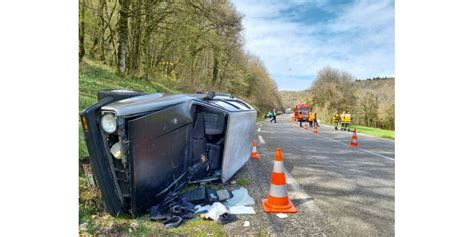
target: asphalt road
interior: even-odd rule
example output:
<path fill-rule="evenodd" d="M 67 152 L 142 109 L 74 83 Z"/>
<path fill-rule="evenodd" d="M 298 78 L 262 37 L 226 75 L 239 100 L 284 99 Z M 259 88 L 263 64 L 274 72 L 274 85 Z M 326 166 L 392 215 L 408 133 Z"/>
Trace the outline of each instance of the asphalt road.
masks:
<path fill-rule="evenodd" d="M 300 235 L 323 236 L 394 236 L 394 141 L 358 134 L 359 148 L 350 147 L 352 132 L 335 131 L 332 127 L 322 125 L 319 129 L 320 133 L 316 135 L 310 130 L 306 130 L 291 122 L 289 115 L 282 115 L 277 117 L 277 123 L 271 123 L 267 121 L 257 127 L 258 152 L 263 156 L 260 160 L 250 160 L 240 173 L 238 177 L 247 177 L 252 180 L 248 188 L 257 203 L 256 207 L 257 215 L 252 224 L 261 227 L 253 230 L 257 233 L 264 231 L 275 235 L 290 236 Z M 273 214 L 264 213 L 261 208 L 260 199 L 268 196 L 274 153 L 277 147 L 281 147 L 287 172 L 287 180 L 290 199 L 294 202 L 298 210 L 298 214 L 291 214 L 288 218 L 282 219 Z"/>

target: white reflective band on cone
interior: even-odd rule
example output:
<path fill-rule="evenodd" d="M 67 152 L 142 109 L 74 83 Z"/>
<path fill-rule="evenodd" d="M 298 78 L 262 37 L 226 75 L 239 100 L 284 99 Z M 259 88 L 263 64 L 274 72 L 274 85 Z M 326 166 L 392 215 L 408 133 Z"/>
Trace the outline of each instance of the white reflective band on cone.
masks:
<path fill-rule="evenodd" d="M 278 173 L 284 173 L 284 166 L 282 161 L 274 161 L 274 163 L 273 172 Z"/>
<path fill-rule="evenodd" d="M 257 152 L 256 147 L 257 146 L 253 146 L 252 151 L 253 152 L 257 153 L 255 152 Z"/>
<path fill-rule="evenodd" d="M 279 185 L 271 184 L 270 188 L 270 192 L 269 194 L 274 197 L 287 197 L 287 185 Z"/>

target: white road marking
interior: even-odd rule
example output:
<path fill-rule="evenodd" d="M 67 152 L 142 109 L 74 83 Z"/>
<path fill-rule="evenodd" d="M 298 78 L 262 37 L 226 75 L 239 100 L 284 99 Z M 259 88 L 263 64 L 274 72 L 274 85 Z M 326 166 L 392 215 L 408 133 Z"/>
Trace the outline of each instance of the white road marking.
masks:
<path fill-rule="evenodd" d="M 395 160 L 394 159 L 380 154 L 367 150 L 359 148 L 358 149 L 371 154 L 387 159 L 391 160 Z"/>
<path fill-rule="evenodd" d="M 303 190 L 305 189 L 302 188 L 285 168 L 285 170 L 284 168 L 287 184 L 292 187 L 292 191 L 289 191 L 288 193 L 290 199 L 307 200 L 303 202 L 302 202 L 301 206 L 304 206 L 304 209 L 314 213 L 321 214 L 321 210 L 320 209 L 314 201 L 314 199 Z"/>
<path fill-rule="evenodd" d="M 258 128 L 258 132 L 261 132 L 261 128 Z"/>
<path fill-rule="evenodd" d="M 320 136 L 323 137 L 329 140 L 339 143 L 343 145 L 348 145 L 344 143 L 339 141 L 325 136 Z"/>
<path fill-rule="evenodd" d="M 260 135 L 258 135 L 258 138 L 261 144 L 265 144 L 265 142 L 262 136 Z"/>
<path fill-rule="evenodd" d="M 357 149 L 365 152 L 371 154 L 387 159 L 392 160 L 394 160 L 394 158 L 388 157 L 371 151 L 359 148 L 357 148 Z M 323 136 L 320 137 L 323 137 L 334 142 L 336 142 L 346 146 L 349 144 L 346 144 L 337 140 L 327 137 Z"/>

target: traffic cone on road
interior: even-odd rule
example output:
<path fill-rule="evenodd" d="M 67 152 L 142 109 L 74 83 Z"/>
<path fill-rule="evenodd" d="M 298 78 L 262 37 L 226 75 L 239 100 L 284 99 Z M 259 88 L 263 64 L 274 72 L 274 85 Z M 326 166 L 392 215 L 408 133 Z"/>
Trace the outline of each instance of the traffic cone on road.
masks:
<path fill-rule="evenodd" d="M 286 179 L 284 171 L 283 158 L 281 154 L 281 149 L 277 147 L 274 161 L 274 165 L 271 178 L 270 192 L 267 199 L 262 199 L 261 201 L 265 212 L 275 213 L 296 213 L 297 211 L 295 207 L 291 201 L 288 197 Z"/>
<path fill-rule="evenodd" d="M 255 138 L 253 141 L 253 145 L 251 154 L 251 158 L 257 160 L 261 157 L 260 156 L 257 152 L 256 145 L 256 141 Z"/>
<path fill-rule="evenodd" d="M 352 137 L 350 146 L 355 147 L 359 146 L 358 145 L 357 140 L 357 134 L 356 129 L 354 129 Z"/>
<path fill-rule="evenodd" d="M 313 134 L 319 134 L 319 131 L 317 126 L 315 125 L 313 129 Z"/>

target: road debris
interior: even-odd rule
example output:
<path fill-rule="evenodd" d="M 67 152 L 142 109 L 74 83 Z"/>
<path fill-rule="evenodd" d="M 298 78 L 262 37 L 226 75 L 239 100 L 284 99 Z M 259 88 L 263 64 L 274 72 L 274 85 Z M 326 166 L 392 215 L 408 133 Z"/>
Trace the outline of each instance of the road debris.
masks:
<path fill-rule="evenodd" d="M 220 202 L 216 202 L 211 205 L 211 206 L 207 214 L 203 214 L 200 216 L 206 219 L 211 219 L 223 225 L 234 222 L 238 220 L 238 217 L 235 215 L 230 213 L 228 209 L 221 203 Z"/>
<path fill-rule="evenodd" d="M 255 202 L 253 198 L 248 194 L 248 190 L 246 188 L 242 187 L 240 187 L 240 188 L 233 191 L 232 192 L 233 197 L 225 201 L 224 204 L 229 207 L 232 206 L 242 206 L 255 205 Z"/>
<path fill-rule="evenodd" d="M 83 222 L 85 223 L 80 224 L 79 229 L 81 231 L 87 231 L 88 226 L 88 222 Z"/>
<path fill-rule="evenodd" d="M 229 212 L 232 214 L 256 214 L 256 213 L 253 207 L 249 206 L 233 206 L 229 207 Z"/>
<path fill-rule="evenodd" d="M 137 222 L 132 222 L 130 225 L 129 232 L 134 232 L 138 229 L 139 225 L 139 223 Z"/>
<path fill-rule="evenodd" d="M 288 217 L 288 215 L 287 214 L 279 213 L 277 214 L 276 215 L 276 216 L 282 219 L 284 219 Z"/>
<path fill-rule="evenodd" d="M 228 209 L 221 203 L 219 202 L 215 202 L 217 203 L 212 204 L 208 212 L 205 216 L 206 219 L 210 219 L 209 218 L 214 220 L 217 221 L 221 215 L 225 213 L 229 213 Z"/>
<path fill-rule="evenodd" d="M 255 202 L 253 198 L 248 194 L 248 190 L 244 187 L 240 187 L 240 188 L 233 191 L 232 192 L 233 197 L 224 202 L 224 205 L 229 208 L 230 213 L 233 214 L 256 214 L 254 209 L 251 206 L 255 205 Z"/>
<path fill-rule="evenodd" d="M 203 213 L 207 213 L 210 207 L 210 205 L 206 205 L 202 206 L 201 205 L 197 205 L 196 207 L 195 205 L 194 213 L 197 214 Z"/>
<path fill-rule="evenodd" d="M 250 226 L 250 222 L 249 221 L 245 221 L 243 226 L 246 227 Z"/>

